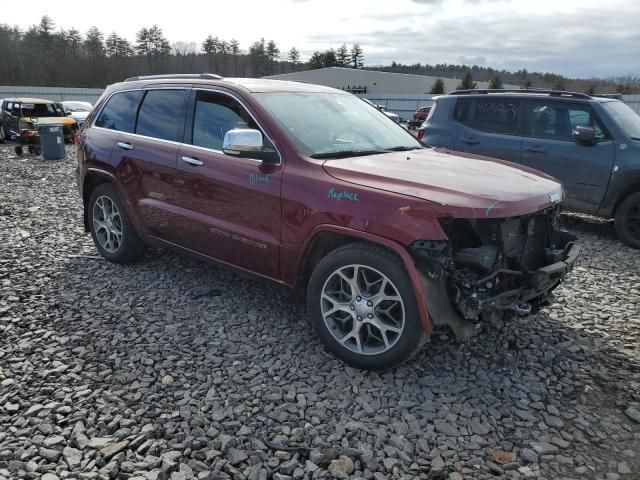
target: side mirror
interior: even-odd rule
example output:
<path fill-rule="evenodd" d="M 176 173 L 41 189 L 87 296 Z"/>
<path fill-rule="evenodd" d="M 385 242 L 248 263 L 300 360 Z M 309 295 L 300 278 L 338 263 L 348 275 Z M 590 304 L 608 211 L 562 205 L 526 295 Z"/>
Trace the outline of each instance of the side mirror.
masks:
<path fill-rule="evenodd" d="M 592 145 L 596 143 L 595 129 L 591 127 L 585 126 L 578 126 L 573 130 L 573 135 L 576 141 L 583 144 L 588 145 Z"/>
<path fill-rule="evenodd" d="M 261 160 L 266 163 L 278 163 L 278 156 L 275 151 L 264 149 L 262 133 L 254 129 L 233 129 L 226 132 L 223 141 L 223 152 L 228 155 Z"/>

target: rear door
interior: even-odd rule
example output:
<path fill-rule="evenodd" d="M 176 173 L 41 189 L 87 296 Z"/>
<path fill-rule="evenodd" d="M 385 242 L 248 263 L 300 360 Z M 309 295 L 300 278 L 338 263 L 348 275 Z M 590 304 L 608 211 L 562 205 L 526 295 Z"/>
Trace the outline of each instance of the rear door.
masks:
<path fill-rule="evenodd" d="M 542 171 L 553 176 L 563 183 L 566 190 L 566 198 L 564 204 L 569 209 L 587 212 L 596 212 L 605 194 L 614 163 L 615 147 L 612 139 L 595 113 L 587 103 L 558 102 L 552 100 L 529 101 L 525 107 L 526 125 L 526 135 L 523 141 L 522 164 Z M 589 126 L 595 128 L 598 141 L 595 145 L 586 145 L 574 140 L 572 133 L 576 126 Z"/>
<path fill-rule="evenodd" d="M 181 148 L 178 156 L 179 206 L 184 214 L 181 227 L 185 233 L 184 245 L 195 251 L 239 267 L 270 277 L 278 277 L 281 234 L 281 186 L 284 167 L 281 156 L 279 164 L 265 164 L 259 160 L 226 155 L 222 150 L 222 142 L 227 131 L 235 128 L 248 128 L 260 130 L 263 135 L 263 144 L 270 149 L 276 150 L 266 132 L 257 122 L 252 114 L 239 98 L 227 92 L 210 90 L 194 90 L 185 143 Z"/>
<path fill-rule="evenodd" d="M 112 152 L 117 141 L 121 140 L 126 133 L 133 133 L 135 126 L 135 120 L 137 111 L 143 92 L 139 90 L 118 92 L 112 95 L 101 110 L 92 126 L 83 130 L 80 135 L 81 149 L 89 166 L 112 163 Z"/>
<path fill-rule="evenodd" d="M 117 132 L 111 160 L 117 167 L 121 183 L 127 191 L 127 196 L 134 206 L 145 233 L 172 242 L 179 242 L 181 237 L 176 226 L 180 217 L 176 210 L 176 181 L 175 174 L 178 150 L 184 131 L 184 126 L 189 88 L 155 88 L 138 92 L 139 106 L 132 104 L 129 108 L 136 112 L 134 132 L 127 128 Z"/>
<path fill-rule="evenodd" d="M 515 162 L 519 162 L 521 158 L 522 140 L 520 122 L 520 110 L 521 104 L 520 100 L 498 97 L 489 97 L 485 98 L 459 98 L 456 104 L 453 117 L 454 121 L 461 123 L 465 127 L 458 133 L 455 143 L 454 149 L 461 151 Z"/>

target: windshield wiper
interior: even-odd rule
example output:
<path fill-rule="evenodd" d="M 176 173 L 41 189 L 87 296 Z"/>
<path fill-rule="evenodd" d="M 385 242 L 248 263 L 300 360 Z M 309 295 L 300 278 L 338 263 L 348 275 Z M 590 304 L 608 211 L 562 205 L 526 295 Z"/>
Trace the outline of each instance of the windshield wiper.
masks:
<path fill-rule="evenodd" d="M 421 149 L 424 147 L 414 147 L 400 146 L 396 146 L 398 147 L 394 147 L 386 149 L 386 151 L 408 151 L 417 149 Z"/>
<path fill-rule="evenodd" d="M 310 155 L 311 158 L 318 159 L 341 158 L 357 156 L 373 155 L 378 154 L 386 153 L 386 150 L 343 150 L 345 151 L 325 152 Z"/>

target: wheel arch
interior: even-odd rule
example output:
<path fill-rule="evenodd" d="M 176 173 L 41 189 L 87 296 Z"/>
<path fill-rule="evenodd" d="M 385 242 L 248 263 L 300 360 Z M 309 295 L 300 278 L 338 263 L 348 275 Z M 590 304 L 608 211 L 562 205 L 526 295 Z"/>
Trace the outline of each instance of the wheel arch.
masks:
<path fill-rule="evenodd" d="M 397 242 L 371 233 L 332 225 L 320 225 L 313 229 L 302 248 L 298 265 L 298 275 L 295 284 L 296 297 L 304 296 L 312 272 L 319 261 L 332 251 L 342 246 L 350 243 L 363 242 L 383 248 L 391 253 L 401 261 L 409 278 L 419 311 L 422 328 L 428 334 L 432 329 L 432 323 L 429 316 L 423 292 L 423 287 L 420 275 L 411 256 L 404 246 Z"/>
<path fill-rule="evenodd" d="M 100 184 L 109 183 L 116 185 L 112 176 L 106 172 L 98 171 L 88 171 L 83 180 L 82 190 L 83 208 L 83 220 L 85 231 L 89 232 L 88 207 L 89 201 L 92 193 Z"/>
<path fill-rule="evenodd" d="M 612 211 L 611 215 L 614 219 L 620 204 L 627 198 L 631 195 L 635 193 L 640 192 L 640 178 L 636 178 L 635 181 L 626 186 L 616 198 Z"/>

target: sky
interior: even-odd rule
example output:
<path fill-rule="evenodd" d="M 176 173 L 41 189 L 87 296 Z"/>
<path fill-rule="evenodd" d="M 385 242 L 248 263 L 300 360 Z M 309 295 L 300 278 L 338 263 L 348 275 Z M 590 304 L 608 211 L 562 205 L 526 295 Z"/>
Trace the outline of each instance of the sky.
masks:
<path fill-rule="evenodd" d="M 66 5 L 48 0 L 29 0 L 27 8 L 16 8 L 11 0 L 0 0 L 0 23 L 25 27 L 37 23 L 44 13 L 52 17 L 57 27 L 67 29 L 74 27 L 83 32 L 94 25 L 106 33 L 114 31 L 132 41 L 139 27 L 158 24 L 170 41 L 201 42 L 209 34 L 229 40 L 235 37 L 245 51 L 253 41 L 262 37 L 275 40 L 283 53 L 295 45 L 307 59 L 313 51 L 358 42 L 364 48 L 366 66 L 384 65 L 393 62 L 475 64 L 514 71 L 524 68 L 530 71 L 546 71 L 579 78 L 640 75 L 640 0 L 305 0 L 167 1 L 115 0 L 103 1 L 87 0 L 64 6 L 57 11 L 53 7 Z"/>

